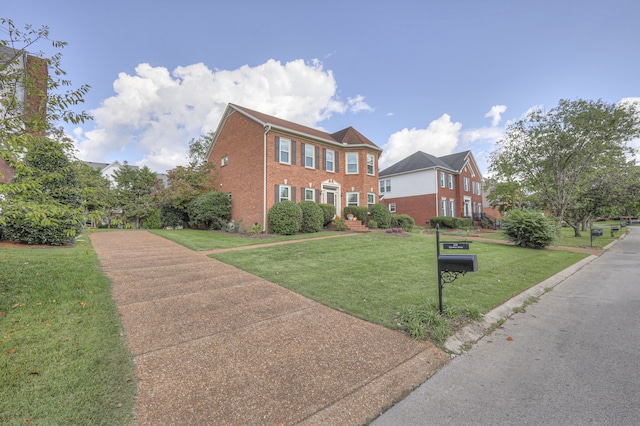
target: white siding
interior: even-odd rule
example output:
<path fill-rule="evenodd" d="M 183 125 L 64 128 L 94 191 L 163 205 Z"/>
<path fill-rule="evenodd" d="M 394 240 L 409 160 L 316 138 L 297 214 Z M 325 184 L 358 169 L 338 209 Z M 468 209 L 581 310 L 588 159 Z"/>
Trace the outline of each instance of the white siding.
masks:
<path fill-rule="evenodd" d="M 419 195 L 432 194 L 436 193 L 436 175 L 434 169 L 429 169 L 431 170 L 421 171 L 388 177 L 381 177 L 380 179 L 391 179 L 391 191 L 384 193 L 386 198 L 393 198 L 414 196 Z"/>

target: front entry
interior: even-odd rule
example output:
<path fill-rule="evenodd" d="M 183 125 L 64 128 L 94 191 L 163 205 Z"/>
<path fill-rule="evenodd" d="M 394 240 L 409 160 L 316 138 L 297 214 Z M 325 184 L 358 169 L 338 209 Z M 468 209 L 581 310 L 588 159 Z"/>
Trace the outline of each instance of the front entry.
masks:
<path fill-rule="evenodd" d="M 336 209 L 336 215 L 341 216 L 340 190 L 340 186 L 334 183 L 322 183 L 322 202 L 326 204 L 334 205 Z"/>

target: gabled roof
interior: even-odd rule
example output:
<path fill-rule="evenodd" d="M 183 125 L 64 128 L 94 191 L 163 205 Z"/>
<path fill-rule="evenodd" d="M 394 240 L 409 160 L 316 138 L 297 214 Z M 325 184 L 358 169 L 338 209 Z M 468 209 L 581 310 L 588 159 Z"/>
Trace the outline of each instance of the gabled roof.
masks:
<path fill-rule="evenodd" d="M 465 151 L 440 157 L 436 157 L 418 150 L 417 152 L 409 156 L 387 168 L 379 172 L 380 177 L 400 174 L 422 170 L 437 168 L 445 169 L 457 173 L 461 172 L 464 167 L 467 163 L 471 155 L 471 151 Z"/>
<path fill-rule="evenodd" d="M 321 130 L 299 124 L 272 116 L 244 107 L 229 103 L 218 128 L 214 141 L 208 152 L 207 157 L 209 155 L 217 139 L 220 130 L 224 122 L 233 112 L 238 112 L 266 127 L 286 133 L 303 137 L 331 144 L 358 146 L 366 146 L 378 151 L 383 151 L 379 147 L 352 127 L 349 127 L 338 132 L 330 134 Z"/>

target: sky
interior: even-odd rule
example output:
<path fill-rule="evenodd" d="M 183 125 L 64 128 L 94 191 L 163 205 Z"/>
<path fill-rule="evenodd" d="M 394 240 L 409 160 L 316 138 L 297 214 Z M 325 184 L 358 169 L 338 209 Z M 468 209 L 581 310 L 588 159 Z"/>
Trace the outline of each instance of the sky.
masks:
<path fill-rule="evenodd" d="M 67 42 L 61 64 L 75 88 L 87 83 L 91 88 L 82 107 L 95 118 L 79 126 L 64 126 L 74 141 L 79 159 L 96 162 L 124 161 L 162 173 L 186 162 L 189 141 L 217 128 L 226 105 L 232 103 L 332 133 L 351 125 L 383 150 L 379 163 L 380 171 L 419 150 L 437 156 L 471 150 L 483 174 L 487 173 L 490 154 L 510 123 L 520 119 L 533 107 L 552 108 L 562 99 L 602 100 L 611 103 L 640 98 L 640 58 L 638 54 L 640 3 L 636 0 L 395 0 L 322 0 L 246 0 L 241 2 L 212 0 L 112 0 L 99 2 L 71 0 L 1 0 L 0 17 L 12 19 L 16 25 L 49 26 L 51 38 Z M 37 47 L 47 54 L 53 52 L 47 43 Z"/>

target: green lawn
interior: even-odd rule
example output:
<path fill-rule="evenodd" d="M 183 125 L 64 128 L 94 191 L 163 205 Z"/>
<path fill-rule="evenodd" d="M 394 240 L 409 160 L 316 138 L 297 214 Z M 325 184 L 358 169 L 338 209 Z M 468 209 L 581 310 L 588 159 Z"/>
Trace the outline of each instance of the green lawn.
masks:
<path fill-rule="evenodd" d="M 335 236 L 336 232 L 325 231 L 316 233 L 286 236 L 270 236 L 253 237 L 241 234 L 187 229 L 181 230 L 151 230 L 150 232 L 175 242 L 188 248 L 193 250 L 200 251 L 231 248 L 245 246 L 258 245 L 268 243 L 326 236 Z"/>
<path fill-rule="evenodd" d="M 87 240 L 72 248 L 0 248 L 0 424 L 26 424 L 57 425 L 103 424 L 124 425 L 133 423 L 133 400 L 135 389 L 132 358 L 122 337 L 122 330 L 114 303 L 111 297 L 109 280 L 101 273 L 97 257 Z"/>
<path fill-rule="evenodd" d="M 591 241 L 590 231 L 585 231 L 581 232 L 581 237 L 575 237 L 573 228 L 567 227 L 562 227 L 562 238 L 556 240 L 554 246 L 563 247 L 567 247 L 603 249 L 606 246 L 620 237 L 626 228 L 621 228 L 621 230 L 614 233 L 614 237 L 611 237 L 611 224 L 619 226 L 619 222 L 611 223 L 604 223 L 596 222 L 593 227 L 603 229 L 603 236 L 599 237 L 595 237 Z M 492 233 L 480 234 L 479 237 L 484 239 L 509 240 L 502 231 Z"/>
<path fill-rule="evenodd" d="M 293 244 L 222 253 L 210 256 L 283 286 L 326 305 L 372 322 L 397 329 L 397 313 L 408 306 L 423 303 L 427 300 L 437 300 L 437 272 L 435 239 L 433 235 L 405 234 L 368 233 L 345 238 L 301 242 Z M 474 241 L 469 252 L 478 256 L 479 272 L 471 273 L 444 287 L 444 303 L 457 306 L 474 305 L 482 312 L 487 312 L 504 301 L 585 257 L 583 254 L 551 250 L 535 250 Z"/>

